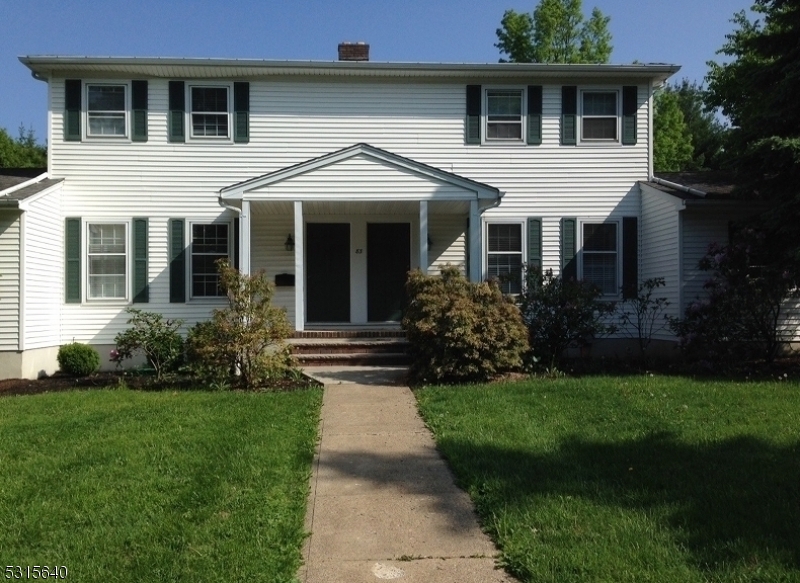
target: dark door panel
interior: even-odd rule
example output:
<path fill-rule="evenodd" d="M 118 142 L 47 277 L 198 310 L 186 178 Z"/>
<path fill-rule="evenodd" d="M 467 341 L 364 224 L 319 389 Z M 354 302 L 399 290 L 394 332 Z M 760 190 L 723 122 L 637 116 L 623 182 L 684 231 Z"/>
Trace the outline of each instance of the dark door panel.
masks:
<path fill-rule="evenodd" d="M 402 317 L 402 311 L 405 304 L 405 285 L 407 274 L 410 269 L 410 223 L 369 223 L 367 227 L 367 284 L 368 322 L 399 321 Z"/>
<path fill-rule="evenodd" d="M 306 305 L 308 322 L 350 322 L 350 225 L 337 223 L 307 223 L 306 228 Z"/>

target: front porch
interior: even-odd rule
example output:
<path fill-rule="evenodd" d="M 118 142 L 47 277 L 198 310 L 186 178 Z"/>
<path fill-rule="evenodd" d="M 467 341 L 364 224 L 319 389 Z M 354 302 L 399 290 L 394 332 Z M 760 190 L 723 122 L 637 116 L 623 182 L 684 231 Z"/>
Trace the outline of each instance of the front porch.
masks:
<path fill-rule="evenodd" d="M 269 279 L 276 282 L 275 304 L 286 309 L 295 330 L 397 327 L 404 299 L 404 283 L 408 270 L 419 269 L 426 273 L 437 273 L 445 264 L 457 265 L 474 281 L 481 279 L 481 211 L 500 200 L 497 189 L 361 144 L 221 190 L 221 203 L 240 212 L 239 269 L 246 273 L 264 269 Z"/>

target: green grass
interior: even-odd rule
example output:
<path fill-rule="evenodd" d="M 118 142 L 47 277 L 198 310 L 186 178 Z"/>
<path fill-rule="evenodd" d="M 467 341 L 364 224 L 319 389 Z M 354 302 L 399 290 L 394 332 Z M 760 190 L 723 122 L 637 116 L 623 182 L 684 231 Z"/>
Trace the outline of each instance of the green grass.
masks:
<path fill-rule="evenodd" d="M 321 390 L 276 393 L 145 392 L 104 390 L 69 392 L 0 399 L 0 565 L 66 565 L 70 580 L 83 582 L 232 581 L 293 582 L 300 563 L 305 507 L 321 398 Z"/>
<path fill-rule="evenodd" d="M 526 582 L 800 582 L 800 385 L 789 382 L 706 382 L 652 376 L 592 377 L 451 388 L 421 388 L 417 393 L 420 408 L 457 477 L 475 503 L 484 526 L 501 548 L 507 568 Z"/>

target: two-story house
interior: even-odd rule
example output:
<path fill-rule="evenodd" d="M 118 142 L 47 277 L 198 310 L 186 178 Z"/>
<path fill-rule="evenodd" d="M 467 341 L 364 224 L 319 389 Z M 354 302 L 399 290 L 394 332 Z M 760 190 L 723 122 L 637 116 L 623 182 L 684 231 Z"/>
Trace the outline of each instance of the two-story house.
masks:
<path fill-rule="evenodd" d="M 399 320 L 406 272 L 411 268 L 435 274 L 446 263 L 457 265 L 474 280 L 505 274 L 507 292 L 519 291 L 524 265 L 533 264 L 594 282 L 612 299 L 641 280 L 679 266 L 661 261 L 666 250 L 679 246 L 679 222 L 660 218 L 663 196 L 676 209 L 682 199 L 652 185 L 652 139 L 653 91 L 679 68 L 661 64 L 595 65 L 401 63 L 368 61 L 368 46 L 343 44 L 338 61 L 297 61 L 37 56 L 19 58 L 48 88 L 48 174 L 16 183 L 0 193 L 0 376 L 31 376 L 55 370 L 57 346 L 74 340 L 96 345 L 105 355 L 128 318 L 125 308 L 133 306 L 196 322 L 222 304 L 214 261 L 227 256 L 244 272 L 263 270 L 277 283 L 275 302 L 286 309 L 295 330 L 386 326 Z M 679 307 L 680 276 L 666 289 Z"/>

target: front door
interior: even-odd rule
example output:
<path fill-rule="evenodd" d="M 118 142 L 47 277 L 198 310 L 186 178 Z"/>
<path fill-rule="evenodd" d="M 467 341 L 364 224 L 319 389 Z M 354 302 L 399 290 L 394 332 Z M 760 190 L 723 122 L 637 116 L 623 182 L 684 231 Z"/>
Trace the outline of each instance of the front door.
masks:
<path fill-rule="evenodd" d="M 368 322 L 400 321 L 405 301 L 405 285 L 407 274 L 410 269 L 410 223 L 368 223 L 367 228 L 367 302 Z"/>
<path fill-rule="evenodd" d="M 346 223 L 306 223 L 306 269 L 307 321 L 312 322 L 350 322 L 350 225 Z"/>

